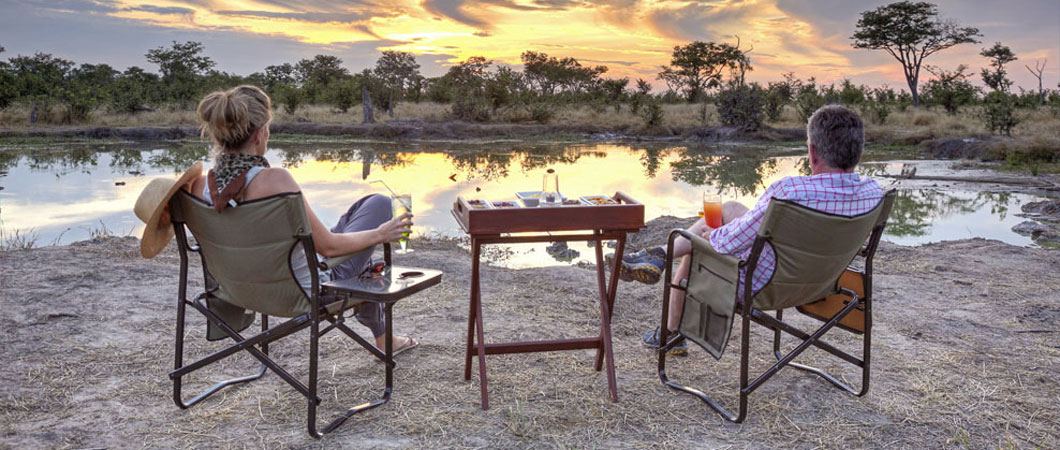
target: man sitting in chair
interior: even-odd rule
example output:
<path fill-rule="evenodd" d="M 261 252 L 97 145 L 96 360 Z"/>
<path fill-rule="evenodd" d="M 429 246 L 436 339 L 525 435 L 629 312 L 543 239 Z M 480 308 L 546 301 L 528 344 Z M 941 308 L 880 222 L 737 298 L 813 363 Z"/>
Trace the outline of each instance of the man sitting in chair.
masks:
<path fill-rule="evenodd" d="M 748 257 L 770 200 L 774 198 L 790 200 L 810 208 L 828 213 L 846 216 L 855 216 L 872 210 L 882 198 L 883 192 L 875 180 L 857 175 L 854 170 L 861 157 L 864 144 L 864 131 L 863 122 L 856 113 L 842 106 L 832 105 L 819 108 L 809 120 L 807 126 L 807 144 L 811 175 L 784 177 L 769 186 L 752 209 L 748 210 L 744 205 L 730 201 L 723 204 L 723 225 L 715 229 L 707 226 L 702 218 L 687 230 L 708 240 L 716 251 L 743 259 Z M 647 283 L 656 283 L 660 278 L 666 256 L 664 247 L 654 247 L 623 256 L 620 278 L 628 281 L 633 279 Z M 761 289 L 773 275 L 776 261 L 773 249 L 767 245 L 763 250 L 753 276 L 752 285 L 755 292 Z M 679 236 L 674 244 L 674 257 L 683 257 L 674 278 L 676 284 L 688 277 L 690 262 L 691 242 Z M 671 296 L 667 326 L 671 333 L 678 328 L 684 303 L 684 291 L 676 288 Z M 656 349 L 659 345 L 659 329 L 645 332 L 643 339 L 645 345 Z M 672 355 L 687 355 L 687 343 L 681 342 L 669 350 Z"/>

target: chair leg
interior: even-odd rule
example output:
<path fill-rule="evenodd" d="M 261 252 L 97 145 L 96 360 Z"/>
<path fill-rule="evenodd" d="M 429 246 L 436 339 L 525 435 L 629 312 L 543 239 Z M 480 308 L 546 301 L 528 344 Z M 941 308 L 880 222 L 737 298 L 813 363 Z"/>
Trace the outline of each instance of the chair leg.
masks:
<path fill-rule="evenodd" d="M 387 403 L 390 399 L 393 388 L 393 370 L 395 365 L 393 359 L 393 340 L 392 311 L 393 303 L 386 303 L 384 307 L 385 323 L 384 346 L 385 386 L 382 397 L 376 400 L 359 404 L 349 409 L 328 423 L 321 431 L 317 431 L 316 410 L 319 403 L 317 395 L 318 343 L 320 335 L 319 330 L 319 321 L 315 321 L 311 327 L 310 350 L 310 374 L 309 387 L 311 395 L 307 399 L 308 406 L 307 423 L 309 434 L 315 438 L 320 438 L 329 433 L 333 432 L 347 420 L 357 414 L 374 408 Z"/>
<path fill-rule="evenodd" d="M 748 315 L 741 315 L 743 319 L 743 326 L 741 332 L 741 352 L 740 387 L 737 414 L 733 414 L 728 410 L 701 390 L 683 385 L 670 380 L 665 370 L 665 361 L 669 350 L 681 337 L 679 332 L 658 350 L 658 371 L 660 380 L 667 386 L 675 390 L 693 395 L 700 399 L 725 419 L 734 423 L 741 423 L 746 418 L 749 392 L 748 385 L 749 325 L 750 321 Z M 661 330 L 666 329 L 665 315 Z"/>
<path fill-rule="evenodd" d="M 241 377 L 229 379 L 218 383 L 200 393 L 187 401 L 182 400 L 182 376 L 173 377 L 173 399 L 175 404 L 182 409 L 186 409 L 200 402 L 225 387 L 255 380 L 261 378 L 266 372 L 268 367 L 262 363 L 257 373 Z M 183 365 L 183 349 L 186 300 L 178 299 L 177 316 L 174 370 L 180 369 Z M 267 316 L 262 315 L 262 331 L 268 330 Z M 268 354 L 267 342 L 261 345 L 263 354 Z"/>
<path fill-rule="evenodd" d="M 823 326 L 822 329 L 833 323 L 836 323 L 859 304 L 863 303 L 867 317 L 865 331 L 862 336 L 863 340 L 863 354 L 861 360 L 855 360 L 862 369 L 862 382 L 860 388 L 855 388 L 841 381 L 826 371 L 812 366 L 791 362 L 786 365 L 796 369 L 815 374 L 837 387 L 853 395 L 860 397 L 866 395 L 869 389 L 870 367 L 871 323 L 869 318 L 871 313 L 869 301 L 858 299 L 857 301 L 853 301 Z M 774 354 L 778 361 L 782 361 L 786 356 L 780 349 L 781 329 L 774 326 L 774 337 L 773 346 Z M 782 323 L 783 311 L 779 310 L 775 312 L 777 321 Z M 806 341 L 806 337 L 798 336 Z"/>

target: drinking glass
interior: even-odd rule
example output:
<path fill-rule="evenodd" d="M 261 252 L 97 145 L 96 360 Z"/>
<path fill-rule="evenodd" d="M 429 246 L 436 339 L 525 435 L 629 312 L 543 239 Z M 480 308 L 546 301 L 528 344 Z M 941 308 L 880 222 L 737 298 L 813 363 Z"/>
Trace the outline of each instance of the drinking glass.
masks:
<path fill-rule="evenodd" d="M 398 217 L 406 213 L 411 213 L 412 209 L 411 194 L 397 194 L 392 197 L 393 216 Z M 398 254 L 405 254 L 410 253 L 413 251 L 409 244 L 408 239 L 410 233 L 403 233 L 404 238 L 398 239 L 399 249 L 394 252 Z"/>
<path fill-rule="evenodd" d="M 709 192 L 703 192 L 703 216 L 706 225 L 712 228 L 718 228 L 722 226 L 722 203 L 720 195 Z"/>
<path fill-rule="evenodd" d="M 543 205 L 554 205 L 563 203 L 558 186 L 558 177 L 554 170 L 555 169 L 548 169 L 543 179 L 543 185 L 539 204 Z"/>

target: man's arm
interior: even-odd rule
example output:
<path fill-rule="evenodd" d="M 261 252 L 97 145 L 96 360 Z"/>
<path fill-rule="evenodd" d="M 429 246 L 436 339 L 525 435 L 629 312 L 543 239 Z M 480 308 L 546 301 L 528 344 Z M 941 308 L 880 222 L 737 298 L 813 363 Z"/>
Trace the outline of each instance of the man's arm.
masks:
<path fill-rule="evenodd" d="M 709 239 L 712 246 L 717 252 L 735 256 L 739 256 L 750 249 L 756 237 L 770 200 L 778 195 L 782 190 L 782 179 L 772 184 L 758 200 L 753 208 L 745 214 L 712 231 Z"/>

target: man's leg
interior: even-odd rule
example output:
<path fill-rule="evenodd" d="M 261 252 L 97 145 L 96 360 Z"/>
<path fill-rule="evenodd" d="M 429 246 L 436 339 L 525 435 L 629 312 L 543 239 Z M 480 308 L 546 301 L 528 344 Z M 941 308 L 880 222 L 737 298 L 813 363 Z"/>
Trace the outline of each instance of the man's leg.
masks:
<path fill-rule="evenodd" d="M 673 283 L 678 283 L 688 277 L 690 265 L 691 242 L 683 237 L 675 238 L 674 249 L 674 257 L 681 256 L 681 262 L 673 278 Z M 672 289 L 666 328 L 671 331 L 677 331 L 684 302 L 685 290 Z M 723 224 L 727 224 L 749 211 L 747 207 L 734 201 L 730 201 L 723 204 Z M 700 219 L 687 230 L 696 235 L 702 235 L 706 229 L 704 220 Z"/>

